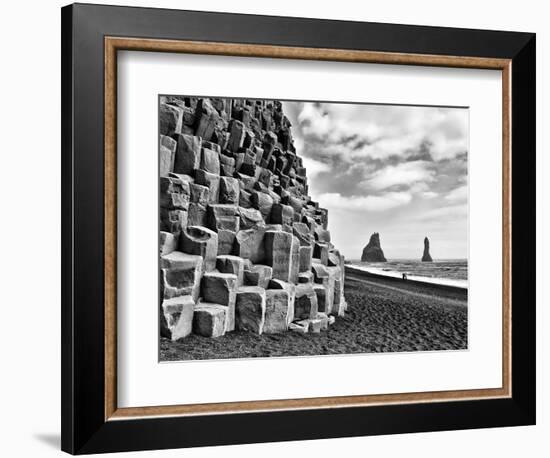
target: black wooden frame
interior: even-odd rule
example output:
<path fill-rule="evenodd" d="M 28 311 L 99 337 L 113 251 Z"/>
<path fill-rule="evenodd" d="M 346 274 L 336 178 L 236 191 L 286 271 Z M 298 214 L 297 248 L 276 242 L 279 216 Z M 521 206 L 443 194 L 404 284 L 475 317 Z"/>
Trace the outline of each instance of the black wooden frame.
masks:
<path fill-rule="evenodd" d="M 355 436 L 535 424 L 535 419 L 535 91 L 535 34 L 507 32 L 216 13 L 76 4 L 62 8 L 62 397 L 62 449 L 73 454 Z M 104 402 L 104 112 L 104 36 L 114 36 L 362 50 L 389 52 L 512 59 L 512 331 L 512 398 L 501 399 L 268 412 L 105 421 Z"/>

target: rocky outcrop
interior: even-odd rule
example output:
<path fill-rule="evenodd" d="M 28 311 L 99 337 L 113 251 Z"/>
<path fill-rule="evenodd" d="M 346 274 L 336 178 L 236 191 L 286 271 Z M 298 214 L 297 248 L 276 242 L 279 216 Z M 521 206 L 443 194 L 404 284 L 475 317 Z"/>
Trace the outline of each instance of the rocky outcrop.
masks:
<path fill-rule="evenodd" d="M 429 250 L 429 241 L 428 237 L 425 237 L 424 242 L 424 250 L 423 255 L 421 261 L 424 262 L 433 262 Z"/>
<path fill-rule="evenodd" d="M 373 233 L 370 238 L 369 242 L 363 250 L 361 258 L 361 262 L 385 262 L 387 261 L 381 248 L 379 234 L 377 233 Z"/>
<path fill-rule="evenodd" d="M 230 332 L 279 333 L 287 331 L 320 333 L 345 312 L 347 305 L 343 295 L 344 259 L 332 243 L 328 226 L 328 212 L 309 196 L 306 170 L 293 142 L 290 123 L 279 101 L 162 96 L 159 109 L 160 142 L 159 151 L 160 177 L 160 313 L 161 335 L 177 340 L 192 334 L 216 338 Z"/>

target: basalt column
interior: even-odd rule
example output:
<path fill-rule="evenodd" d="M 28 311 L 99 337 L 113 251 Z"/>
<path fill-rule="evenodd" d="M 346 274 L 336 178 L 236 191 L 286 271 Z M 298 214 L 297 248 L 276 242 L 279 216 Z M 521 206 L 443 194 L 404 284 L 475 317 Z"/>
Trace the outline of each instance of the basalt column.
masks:
<path fill-rule="evenodd" d="M 332 243 L 328 229 L 328 212 L 309 196 L 306 170 L 293 141 L 290 123 L 279 101 L 162 96 L 159 104 L 160 148 L 160 318 L 162 335 L 176 340 L 193 333 L 209 337 L 218 337 L 230 332 L 278 333 L 287 331 L 320 332 L 345 312 L 347 305 L 343 295 L 344 273 L 344 258 Z"/>

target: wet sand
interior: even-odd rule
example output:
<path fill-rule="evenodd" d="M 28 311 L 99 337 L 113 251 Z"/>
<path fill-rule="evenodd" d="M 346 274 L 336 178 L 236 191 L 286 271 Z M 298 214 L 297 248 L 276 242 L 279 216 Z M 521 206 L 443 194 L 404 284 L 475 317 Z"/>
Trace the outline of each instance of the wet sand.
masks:
<path fill-rule="evenodd" d="M 460 350 L 467 348 L 467 291 L 456 288 L 449 289 L 427 284 L 421 284 L 393 279 L 376 278 L 346 269 L 345 296 L 349 306 L 345 317 L 338 317 L 334 325 L 319 334 L 301 334 L 289 332 L 283 334 L 259 335 L 246 332 L 233 332 L 216 339 L 192 335 L 176 343 L 162 337 L 160 344 L 160 361 L 291 356 L 301 356 L 385 352 Z"/>

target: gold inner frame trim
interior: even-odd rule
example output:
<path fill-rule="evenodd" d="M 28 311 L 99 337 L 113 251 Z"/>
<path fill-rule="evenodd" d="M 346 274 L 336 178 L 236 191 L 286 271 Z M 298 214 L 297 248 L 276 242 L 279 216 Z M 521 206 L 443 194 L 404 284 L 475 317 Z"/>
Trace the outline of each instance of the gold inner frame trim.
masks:
<path fill-rule="evenodd" d="M 104 123 L 104 162 L 105 174 L 104 205 L 105 227 L 104 239 L 105 245 L 104 285 L 105 299 L 105 388 L 104 403 L 106 421 L 135 419 L 146 417 L 244 413 L 264 411 L 334 408 L 395 404 L 506 398 L 512 395 L 511 342 L 511 138 L 511 60 L 490 58 L 412 54 L 350 50 L 224 43 L 113 37 L 105 37 Z M 368 63 L 487 69 L 500 70 L 502 75 L 502 243 L 502 315 L 503 319 L 502 336 L 502 387 L 498 388 L 369 395 L 363 395 L 218 403 L 117 408 L 117 350 L 116 297 L 117 285 L 116 276 L 117 218 L 117 148 L 116 144 L 117 86 L 117 54 L 118 50 L 273 58 Z"/>

